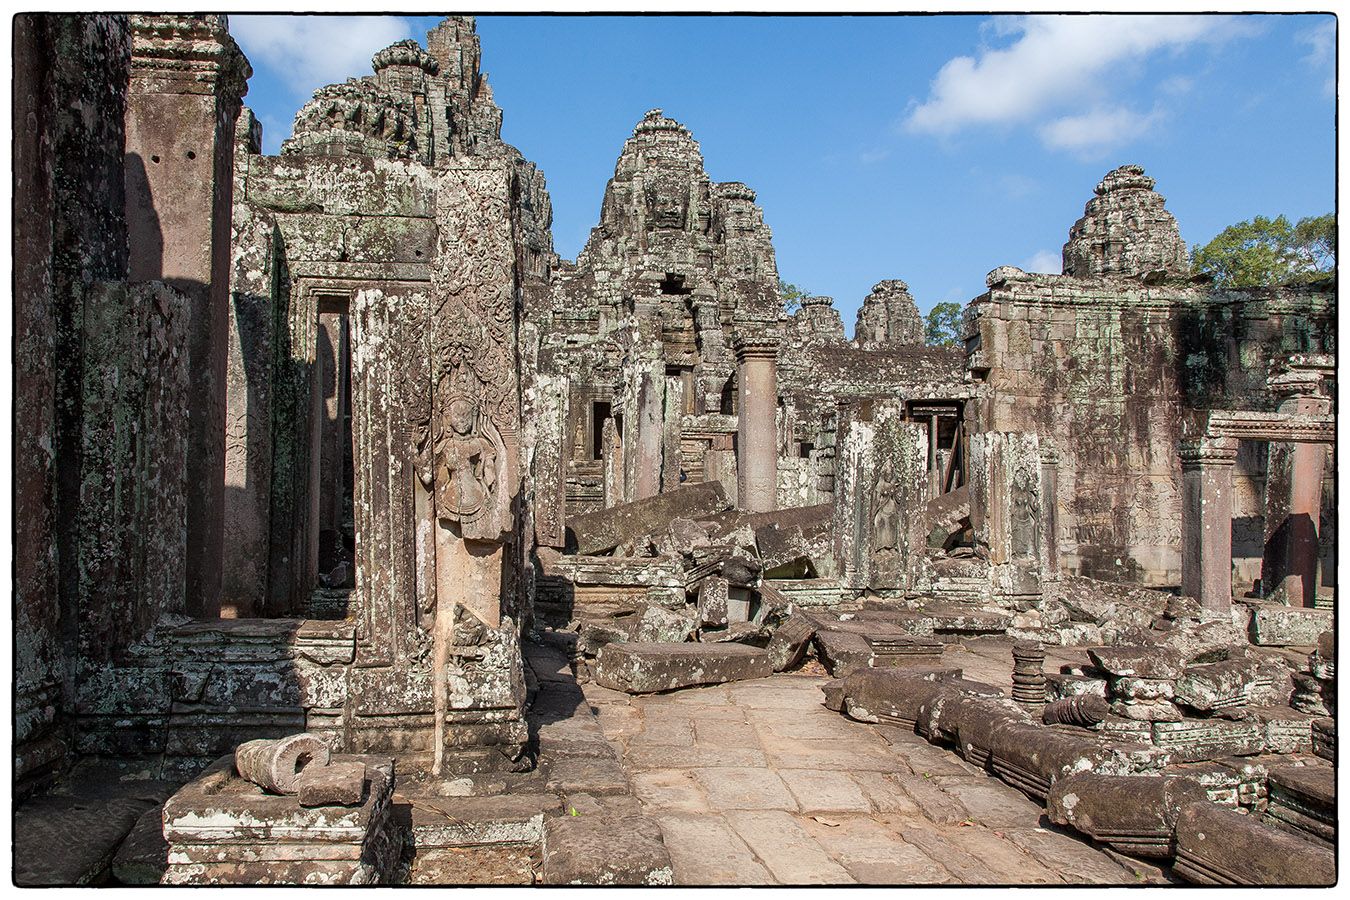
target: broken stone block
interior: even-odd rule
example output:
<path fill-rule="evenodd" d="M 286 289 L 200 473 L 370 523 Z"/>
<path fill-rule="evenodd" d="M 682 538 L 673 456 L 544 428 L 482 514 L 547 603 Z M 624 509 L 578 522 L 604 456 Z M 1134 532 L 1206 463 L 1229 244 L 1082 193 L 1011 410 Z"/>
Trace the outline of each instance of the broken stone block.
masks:
<path fill-rule="evenodd" d="M 1158 680 L 1174 680 L 1183 673 L 1183 655 L 1174 648 L 1143 646 L 1087 647 L 1087 652 L 1096 667 L 1114 676 Z"/>
<path fill-rule="evenodd" d="M 1323 717 L 1314 720 L 1312 724 L 1312 749 L 1315 755 L 1323 759 L 1334 761 L 1336 744 L 1335 729 L 1335 720 L 1328 717 Z"/>
<path fill-rule="evenodd" d="M 642 499 L 569 518 L 566 529 L 574 536 L 576 554 L 598 554 L 645 535 L 662 531 L 676 518 L 695 519 L 728 509 L 731 505 L 721 484 L 715 480 L 683 486 Z"/>
<path fill-rule="evenodd" d="M 633 616 L 614 619 L 602 619 L 585 621 L 580 624 L 576 648 L 578 653 L 590 657 L 597 655 L 601 648 L 611 643 L 630 641 L 632 632 Z"/>
<path fill-rule="evenodd" d="M 1204 802 L 1207 798 L 1204 788 L 1194 781 L 1176 777 L 1143 777 L 1102 775 L 1085 773 L 1067 776 L 1051 786 L 1046 799 L 1046 813 L 1051 822 L 1071 827 L 1095 840 L 1124 853 L 1147 858 L 1169 859 L 1174 852 L 1176 822 L 1182 806 L 1192 802 Z"/>
<path fill-rule="evenodd" d="M 1091 728 L 1103 722 L 1110 713 L 1110 706 L 1104 698 L 1093 694 L 1084 694 L 1065 699 L 1054 701 L 1046 705 L 1042 711 L 1042 722 L 1047 725 L 1060 724 Z"/>
<path fill-rule="evenodd" d="M 700 632 L 699 640 L 706 643 L 729 642 L 739 642 L 757 646 L 764 646 L 767 642 L 763 635 L 763 630 L 753 622 L 735 622 L 722 629 L 708 629 Z"/>
<path fill-rule="evenodd" d="M 367 779 L 364 762 L 351 760 L 332 762 L 325 766 L 306 766 L 298 779 L 297 794 L 298 801 L 302 807 L 344 806 L 355 806 L 360 804 L 364 796 Z"/>
<path fill-rule="evenodd" d="M 1080 675 L 1056 673 L 1046 673 L 1047 697 L 1053 700 L 1092 694 L 1103 698 L 1107 697 L 1107 679 Z"/>
<path fill-rule="evenodd" d="M 360 806 L 303 808 L 294 796 L 272 795 L 235 774 L 233 757 L 225 756 L 165 803 L 163 833 L 169 845 L 164 884 L 365 884 L 390 883 L 403 853 L 402 833 L 392 816 L 393 759 L 372 757 L 334 756 L 329 762 L 357 761 L 364 766 L 370 786 Z"/>
<path fill-rule="evenodd" d="M 1172 698 L 1179 704 L 1199 712 L 1211 714 L 1239 711 L 1247 706 L 1252 688 L 1257 676 L 1257 660 L 1243 653 L 1236 653 L 1226 660 L 1188 667 L 1175 683 Z"/>
<path fill-rule="evenodd" d="M 960 724 L 969 713 L 966 707 L 972 705 L 979 707 L 990 702 L 1009 711 L 1020 710 L 1017 704 L 1005 699 L 1002 691 L 994 686 L 958 677 L 938 682 L 940 690 L 927 692 L 919 704 L 915 717 L 914 729 L 929 741 L 935 743 L 960 744 Z"/>
<path fill-rule="evenodd" d="M 839 630 L 817 630 L 813 640 L 817 655 L 829 674 L 835 677 L 844 677 L 858 670 L 872 667 L 873 661 L 872 651 L 863 635 Z"/>
<path fill-rule="evenodd" d="M 1181 762 L 1216 759 L 1221 757 L 1257 754 L 1263 750 L 1263 731 L 1253 723 L 1228 721 L 1220 719 L 1185 719 L 1173 722 L 1155 721 L 1152 726 L 1154 744 L 1171 752 L 1175 759 Z"/>
<path fill-rule="evenodd" d="M 150 885 L 159 883 L 167 867 L 168 845 L 163 835 L 163 805 L 156 805 L 143 813 L 119 847 L 112 861 L 111 872 L 114 879 L 122 885 Z"/>
<path fill-rule="evenodd" d="M 1266 751 L 1277 753 L 1295 753 L 1312 751 L 1314 743 L 1313 729 L 1314 717 L 1309 714 L 1299 712 L 1287 706 L 1273 706 L 1252 709 L 1252 718 L 1263 730 Z"/>
<path fill-rule="evenodd" d="M 1065 606 L 1072 621 L 1102 625 L 1147 627 L 1166 607 L 1169 595 L 1161 592 L 1105 582 L 1081 576 L 1065 575 L 1060 580 L 1060 600 Z"/>
<path fill-rule="evenodd" d="M 1335 715 L 1335 683 L 1303 673 L 1293 673 L 1292 678 L 1294 687 L 1290 699 L 1290 706 L 1299 711 L 1318 716 Z"/>
<path fill-rule="evenodd" d="M 768 651 L 737 643 L 706 644 L 690 642 L 677 644 L 645 643 L 610 644 L 601 649 L 596 661 L 595 679 L 602 686 L 630 693 L 651 693 L 702 684 L 713 684 L 768 676 L 773 673 Z"/>
<path fill-rule="evenodd" d="M 944 642 L 935 638 L 901 634 L 872 634 L 863 635 L 873 655 L 873 666 L 879 668 L 932 668 L 941 666 L 944 647 Z"/>
<path fill-rule="evenodd" d="M 748 590 L 743 587 L 735 586 L 729 586 L 726 604 L 727 612 L 727 620 L 729 624 L 748 622 L 752 620 L 752 599 Z"/>
<path fill-rule="evenodd" d="M 661 831 L 655 820 L 645 816 L 610 818 L 582 815 L 563 815 L 546 821 L 543 845 L 542 882 L 549 885 L 672 885 L 673 875 L 669 854 L 665 847 Z"/>
<path fill-rule="evenodd" d="M 299 777 L 304 768 L 311 764 L 328 765 L 331 751 L 328 742 L 318 735 L 305 733 L 275 740 L 263 739 L 246 742 L 236 748 L 234 756 L 236 770 L 240 776 L 274 794 L 294 794 L 298 789 Z"/>
<path fill-rule="evenodd" d="M 676 643 L 688 640 L 693 636 L 697 623 L 695 616 L 683 610 L 669 610 L 659 606 L 643 604 L 639 609 L 630 632 L 630 640 L 638 642 L 669 642 Z"/>
<path fill-rule="evenodd" d="M 858 720 L 891 724 L 913 729 L 916 721 L 919 707 L 932 692 L 939 690 L 942 684 L 961 677 L 961 670 L 952 666 L 930 669 L 861 669 L 826 686 L 827 707 L 843 712 Z M 832 691 L 837 691 L 837 699 L 832 698 Z"/>
<path fill-rule="evenodd" d="M 720 627 L 728 624 L 729 584 L 726 579 L 719 576 L 707 576 L 698 585 L 698 610 L 700 622 L 705 626 Z"/>
<path fill-rule="evenodd" d="M 1233 767 L 1217 761 L 1186 762 L 1174 763 L 1166 767 L 1163 773 L 1166 776 L 1183 778 L 1195 782 L 1205 789 L 1208 799 L 1212 802 L 1235 809 L 1239 808 L 1242 798 L 1243 776 Z"/>
<path fill-rule="evenodd" d="M 928 547 L 937 550 L 943 550 L 948 548 L 970 528 L 970 495 L 968 486 L 963 486 L 929 500 L 925 509 L 925 515 L 928 526 Z"/>
<path fill-rule="evenodd" d="M 1319 842 L 1330 848 L 1334 846 L 1336 831 L 1336 780 L 1334 767 L 1320 765 L 1284 766 L 1270 768 L 1267 779 L 1267 792 L 1268 804 L 1262 821 L 1282 830 Z"/>
<path fill-rule="evenodd" d="M 801 661 L 815 632 L 815 625 L 809 618 L 795 612 L 773 632 L 767 646 L 773 671 L 781 672 L 791 668 Z"/>
<path fill-rule="evenodd" d="M 1267 604 L 1253 604 L 1250 626 L 1250 634 L 1252 643 L 1263 646 L 1312 646 L 1317 643 L 1318 636 L 1332 626 L 1335 614 L 1330 610 Z"/>
<path fill-rule="evenodd" d="M 1267 827 L 1249 816 L 1204 801 L 1185 804 L 1179 812 L 1176 829 L 1176 859 L 1172 872 L 1192 883 L 1241 886 L 1325 886 L 1335 883 L 1335 858 L 1332 852 L 1310 841 Z"/>
<path fill-rule="evenodd" d="M 992 730 L 990 734 L 990 763 L 993 771 L 1008 783 L 1034 798 L 1044 799 L 1053 783 L 1060 778 L 1079 772 L 1092 771 L 1102 774 L 1128 774 L 1125 756 L 1131 751 L 1110 746 L 1096 737 L 1081 730 L 1059 726 L 1049 727 L 1021 722 Z"/>

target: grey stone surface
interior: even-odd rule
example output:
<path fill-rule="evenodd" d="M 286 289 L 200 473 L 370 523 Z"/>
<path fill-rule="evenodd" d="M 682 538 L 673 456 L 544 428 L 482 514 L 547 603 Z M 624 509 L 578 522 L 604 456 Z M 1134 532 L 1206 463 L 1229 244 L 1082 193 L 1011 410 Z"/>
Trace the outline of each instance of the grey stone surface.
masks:
<path fill-rule="evenodd" d="M 688 643 L 678 644 L 630 643 L 606 645 L 597 658 L 596 680 L 603 686 L 632 693 L 646 693 L 671 690 L 684 687 L 763 677 L 773 671 L 767 651 L 735 643 Z"/>

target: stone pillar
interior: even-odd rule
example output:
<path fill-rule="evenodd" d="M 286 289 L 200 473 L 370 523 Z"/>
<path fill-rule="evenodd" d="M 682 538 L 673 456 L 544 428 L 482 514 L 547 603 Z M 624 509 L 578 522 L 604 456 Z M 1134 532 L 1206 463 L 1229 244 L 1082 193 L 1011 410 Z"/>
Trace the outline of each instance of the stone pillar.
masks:
<path fill-rule="evenodd" d="M 1182 593 L 1198 600 L 1204 608 L 1221 612 L 1230 609 L 1232 596 L 1231 572 L 1232 558 L 1231 534 L 1232 520 L 1232 474 L 1237 452 L 1237 441 L 1230 438 L 1203 438 L 1183 441 L 1180 451 L 1182 470 Z"/>
<path fill-rule="evenodd" d="M 602 426 L 602 438 L 604 507 L 609 508 L 626 501 L 624 474 L 624 447 L 619 429 L 614 418 L 610 417 L 605 420 Z"/>
<path fill-rule="evenodd" d="M 635 425 L 636 439 L 633 457 L 633 488 L 629 499 L 638 500 L 657 495 L 661 488 L 662 454 L 664 407 L 664 366 L 653 364 L 640 371 L 637 389 Z"/>
<path fill-rule="evenodd" d="M 662 442 L 661 490 L 664 492 L 676 489 L 681 485 L 682 461 L 681 447 L 682 439 L 682 423 L 686 392 L 686 373 L 666 376 L 665 380 Z"/>
<path fill-rule="evenodd" d="M 776 419 L 777 407 L 777 342 L 772 340 L 748 339 L 742 336 L 736 343 L 738 403 L 738 506 L 752 512 L 773 511 L 777 505 L 777 466 L 778 456 Z"/>
<path fill-rule="evenodd" d="M 1284 489 L 1272 507 L 1284 514 L 1270 525 L 1265 565 L 1270 568 L 1263 578 L 1269 591 L 1281 593 L 1290 606 L 1314 607 L 1319 583 L 1318 572 L 1320 549 L 1319 531 L 1322 501 L 1322 479 L 1326 460 L 1327 446 L 1315 443 L 1294 443 L 1283 455 L 1271 454 L 1272 470 L 1277 466 L 1285 472 L 1271 472 L 1271 484 Z M 1272 380 L 1271 387 L 1281 395 L 1280 413 L 1294 415 L 1324 416 L 1330 413 L 1331 400 L 1319 392 L 1321 378 L 1316 371 L 1294 369 Z M 1274 477 L 1287 472 L 1286 479 Z"/>
<path fill-rule="evenodd" d="M 1058 477 L 1059 455 L 1057 450 L 1042 440 L 1040 444 L 1040 481 L 1042 576 L 1042 581 L 1059 581 L 1060 567 L 1058 537 Z"/>
<path fill-rule="evenodd" d="M 1046 681 L 1043 669 L 1045 654 L 1044 647 L 1038 641 L 1015 641 L 1012 648 L 1013 662 L 1012 685 L 1012 696 L 1015 702 L 1023 706 L 1034 717 L 1038 719 L 1046 700 Z"/>
<path fill-rule="evenodd" d="M 163 280 L 189 297 L 187 352 L 194 393 L 188 408 L 186 591 L 188 614 L 210 617 L 220 613 L 223 548 L 225 413 L 234 128 L 251 69 L 227 30 L 225 16 L 132 15 L 132 66 L 126 120 L 126 196 L 130 254 L 129 273 L 132 282 Z"/>

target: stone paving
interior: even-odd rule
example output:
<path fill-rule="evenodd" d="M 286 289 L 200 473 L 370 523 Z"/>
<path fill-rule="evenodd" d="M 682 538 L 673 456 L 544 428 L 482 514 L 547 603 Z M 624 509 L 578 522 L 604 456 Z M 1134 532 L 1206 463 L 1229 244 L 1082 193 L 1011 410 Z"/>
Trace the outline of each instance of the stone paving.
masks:
<path fill-rule="evenodd" d="M 1155 868 L 1102 851 L 1042 819 L 1042 806 L 945 750 L 900 729 L 854 722 L 822 706 L 824 676 L 785 674 L 769 678 L 634 697 L 588 683 L 583 689 L 604 733 L 621 757 L 645 814 L 659 821 L 672 860 L 676 884 L 1134 884 L 1166 881 Z M 1001 645 L 948 653 L 954 665 L 971 664 L 969 677 L 998 678 Z"/>

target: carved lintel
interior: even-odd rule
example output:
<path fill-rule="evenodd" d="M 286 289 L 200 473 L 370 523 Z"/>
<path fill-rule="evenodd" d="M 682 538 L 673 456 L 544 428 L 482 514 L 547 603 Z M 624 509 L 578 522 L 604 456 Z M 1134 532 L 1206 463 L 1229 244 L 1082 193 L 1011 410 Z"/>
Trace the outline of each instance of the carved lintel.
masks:
<path fill-rule="evenodd" d="M 1236 460 L 1237 450 L 1237 438 L 1216 437 L 1212 436 L 1182 440 L 1179 451 L 1183 467 L 1190 468 L 1205 466 L 1233 466 Z"/>
<path fill-rule="evenodd" d="M 1206 437 L 1217 439 L 1224 438 L 1247 440 L 1304 443 L 1335 443 L 1335 419 L 1331 416 L 1314 416 L 1250 411 L 1210 412 L 1207 419 L 1204 433 Z"/>

